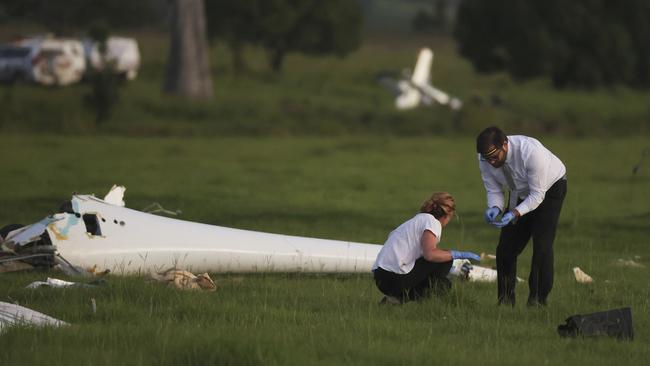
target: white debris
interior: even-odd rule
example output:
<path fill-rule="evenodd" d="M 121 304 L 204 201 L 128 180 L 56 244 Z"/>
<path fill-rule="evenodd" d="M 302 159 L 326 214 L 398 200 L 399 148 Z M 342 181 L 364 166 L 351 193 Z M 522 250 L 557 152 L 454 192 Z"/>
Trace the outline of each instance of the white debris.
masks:
<path fill-rule="evenodd" d="M 639 268 L 645 268 L 645 265 L 642 264 L 632 259 L 626 260 L 619 258 L 616 263 L 617 265 L 630 267 Z"/>
<path fill-rule="evenodd" d="M 497 271 L 493 269 L 478 266 L 474 266 L 470 272 L 468 277 L 471 282 L 497 282 Z"/>
<path fill-rule="evenodd" d="M 471 264 L 469 260 L 465 259 L 454 259 L 452 265 L 452 266 L 447 276 L 448 278 L 453 279 L 457 278 L 463 280 L 468 280 L 468 275 L 471 270 L 473 266 Z"/>
<path fill-rule="evenodd" d="M 126 188 L 123 186 L 118 186 L 114 184 L 110 190 L 106 195 L 103 200 L 108 203 L 119 206 L 124 207 L 125 203 L 123 199 Z"/>
<path fill-rule="evenodd" d="M 180 269 L 175 268 L 171 268 L 163 272 L 155 273 L 151 273 L 151 278 L 157 281 L 166 283 L 171 287 L 188 290 L 197 290 L 216 291 L 217 286 L 207 273 L 203 273 L 195 276 L 193 273 Z"/>
<path fill-rule="evenodd" d="M 46 281 L 36 281 L 29 284 L 24 288 L 31 289 L 35 289 L 43 286 L 47 287 L 56 288 L 79 287 L 90 288 L 96 287 L 96 284 L 92 284 L 73 282 L 48 277 Z"/>
<path fill-rule="evenodd" d="M 481 253 L 480 258 L 481 256 L 481 261 L 488 260 L 496 260 L 496 255 L 487 253 Z"/>
<path fill-rule="evenodd" d="M 62 288 L 80 285 L 79 283 L 66 281 L 54 278 L 50 278 L 48 277 L 46 281 L 36 281 L 29 284 L 24 288 L 30 289 L 34 289 L 43 286 L 55 288 Z"/>
<path fill-rule="evenodd" d="M 578 283 L 586 284 L 593 283 L 593 278 L 584 272 L 578 267 L 574 267 L 573 270 L 575 278 Z"/>
<path fill-rule="evenodd" d="M 36 311 L 14 304 L 4 302 L 0 302 L 0 333 L 7 327 L 18 325 L 49 326 L 68 326 L 70 324 Z"/>
<path fill-rule="evenodd" d="M 497 271 L 493 269 L 474 265 L 471 265 L 470 261 L 466 259 L 462 260 L 457 259 L 453 261 L 452 267 L 450 270 L 448 277 L 453 278 L 458 278 L 464 280 L 468 280 L 471 282 L 497 282 Z M 517 282 L 524 282 L 521 278 L 517 277 Z"/>
<path fill-rule="evenodd" d="M 39 240 L 40 236 L 45 232 L 49 224 L 58 220 L 55 216 L 50 216 L 38 222 L 12 231 L 8 233 L 2 245 L 4 250 L 13 251 L 17 250 L 19 247 L 33 242 Z"/>

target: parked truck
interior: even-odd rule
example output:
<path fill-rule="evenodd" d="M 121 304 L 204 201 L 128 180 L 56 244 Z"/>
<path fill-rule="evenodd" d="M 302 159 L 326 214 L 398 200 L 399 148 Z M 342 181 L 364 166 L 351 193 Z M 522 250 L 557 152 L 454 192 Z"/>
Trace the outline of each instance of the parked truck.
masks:
<path fill-rule="evenodd" d="M 32 63 L 34 50 L 28 47 L 21 47 L 13 45 L 0 45 L 0 82 L 5 83 L 13 83 L 23 81 L 29 81 L 33 79 L 32 70 Z"/>

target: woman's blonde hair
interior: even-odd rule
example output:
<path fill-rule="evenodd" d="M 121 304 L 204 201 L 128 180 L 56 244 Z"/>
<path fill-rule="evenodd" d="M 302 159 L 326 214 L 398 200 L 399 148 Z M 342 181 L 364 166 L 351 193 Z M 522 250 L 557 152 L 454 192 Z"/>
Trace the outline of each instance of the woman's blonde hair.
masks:
<path fill-rule="evenodd" d="M 448 215 L 453 215 L 456 209 L 455 201 L 451 194 L 444 192 L 434 192 L 431 197 L 423 202 L 420 209 L 420 213 L 430 213 L 437 219 L 441 218 Z"/>

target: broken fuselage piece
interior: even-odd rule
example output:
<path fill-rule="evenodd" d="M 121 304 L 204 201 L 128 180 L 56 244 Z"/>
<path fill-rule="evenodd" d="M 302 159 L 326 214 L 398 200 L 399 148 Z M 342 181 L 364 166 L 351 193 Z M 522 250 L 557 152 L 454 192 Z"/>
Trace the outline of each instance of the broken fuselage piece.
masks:
<path fill-rule="evenodd" d="M 338 273 L 369 272 L 381 246 L 370 244 L 302 237 L 243 230 L 185 221 L 142 212 L 111 203 L 91 195 L 74 195 L 71 200 L 62 206 L 61 211 L 34 224 L 9 232 L 2 243 L 3 248 L 18 255 L 37 254 L 45 265 L 55 263 L 47 255 L 58 257 L 77 267 L 110 269 L 112 273 L 121 274 L 149 273 L 153 271 L 175 267 L 201 272 L 303 272 Z"/>

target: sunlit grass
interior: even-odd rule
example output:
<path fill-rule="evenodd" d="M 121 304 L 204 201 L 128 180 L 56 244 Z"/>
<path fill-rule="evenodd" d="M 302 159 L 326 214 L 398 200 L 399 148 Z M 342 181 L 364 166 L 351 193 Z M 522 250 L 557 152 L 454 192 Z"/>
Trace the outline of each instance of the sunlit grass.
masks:
<path fill-rule="evenodd" d="M 643 364 L 648 355 L 649 301 L 648 275 L 650 191 L 650 161 L 644 161 L 635 175 L 631 171 L 650 142 L 646 137 L 620 139 L 542 139 L 566 163 L 569 174 L 569 188 L 555 245 L 555 285 L 547 309 L 527 309 L 523 303 L 527 295 L 526 282 L 517 287 L 518 304 L 514 309 L 497 307 L 495 284 L 456 283 L 449 296 L 395 307 L 378 307 L 379 294 L 369 274 L 327 276 L 299 274 L 212 274 L 220 289 L 213 293 L 192 293 L 171 289 L 142 277 L 108 277 L 106 286 L 90 289 L 23 289 L 30 282 L 51 277 L 82 281 L 55 273 L 9 273 L 0 276 L 0 301 L 15 302 L 71 323 L 69 329 L 11 329 L 1 336 L 0 365 L 29 364 L 159 364 L 166 365 L 189 364 L 477 364 Z M 358 137 L 336 138 L 295 137 L 269 138 L 164 138 L 78 137 L 10 135 L 3 138 L 2 189 L 0 193 L 0 224 L 32 223 L 55 211 L 74 192 L 104 195 L 113 183 L 126 185 L 126 207 L 141 209 L 156 201 L 168 209 L 182 211 L 181 219 L 245 229 L 381 244 L 390 230 L 414 213 L 421 201 L 434 190 L 448 190 L 457 197 L 459 218 L 446 228 L 441 247 L 494 253 L 498 232 L 483 223 L 484 198 L 471 138 L 432 138 Z M 630 343 L 613 340 L 568 340 L 558 337 L 556 328 L 568 315 L 631 306 L 637 339 Z M 589 286 L 576 284 L 571 269 L 577 265 L 596 280 Z M 518 276 L 527 278 L 531 253 L 528 247 L 520 257 Z M 637 259 L 645 268 L 619 266 L 617 259 Z M 92 313 L 91 297 L 97 302 L 97 313 Z"/>

